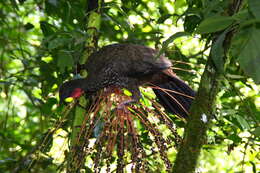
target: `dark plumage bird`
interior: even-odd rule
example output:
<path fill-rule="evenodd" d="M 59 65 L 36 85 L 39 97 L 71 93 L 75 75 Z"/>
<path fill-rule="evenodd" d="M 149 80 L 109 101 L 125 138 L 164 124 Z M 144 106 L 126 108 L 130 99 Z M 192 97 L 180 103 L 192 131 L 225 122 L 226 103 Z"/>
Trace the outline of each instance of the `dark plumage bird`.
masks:
<path fill-rule="evenodd" d="M 85 67 L 88 71 L 88 75 L 86 79 L 78 79 L 65 82 L 60 88 L 60 100 L 63 101 L 68 97 L 72 97 L 77 98 L 83 93 L 90 95 L 106 87 L 114 86 L 128 89 L 132 94 L 132 99 L 123 103 L 124 104 L 140 101 L 141 95 L 138 87 L 146 84 L 151 86 L 154 85 L 166 90 L 169 92 L 164 92 L 163 90 L 154 88 L 153 90 L 162 106 L 169 112 L 180 116 L 186 118 L 195 93 L 189 86 L 175 75 L 170 68 L 172 65 L 170 61 L 163 56 L 156 58 L 158 52 L 154 49 L 139 45 L 129 44 L 113 44 L 104 47 L 90 56 Z"/>

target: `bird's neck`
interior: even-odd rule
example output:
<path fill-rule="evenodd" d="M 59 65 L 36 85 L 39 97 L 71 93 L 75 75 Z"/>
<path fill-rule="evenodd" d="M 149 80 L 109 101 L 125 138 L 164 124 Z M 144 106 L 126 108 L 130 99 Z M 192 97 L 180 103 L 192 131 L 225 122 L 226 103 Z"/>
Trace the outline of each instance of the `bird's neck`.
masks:
<path fill-rule="evenodd" d="M 95 78 L 88 77 L 84 79 L 79 79 L 81 80 L 80 82 L 80 86 L 78 87 L 81 87 L 85 92 L 90 93 L 94 93 L 107 86 L 106 82 L 98 80 Z"/>

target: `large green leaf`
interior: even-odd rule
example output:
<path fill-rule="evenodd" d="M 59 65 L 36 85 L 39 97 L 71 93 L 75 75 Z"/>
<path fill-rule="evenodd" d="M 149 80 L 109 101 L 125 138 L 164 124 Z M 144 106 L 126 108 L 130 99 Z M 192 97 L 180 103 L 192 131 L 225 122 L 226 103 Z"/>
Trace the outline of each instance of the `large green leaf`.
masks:
<path fill-rule="evenodd" d="M 197 33 L 202 34 L 216 32 L 224 29 L 231 25 L 234 21 L 235 20 L 231 17 L 225 16 L 215 16 L 207 18 L 201 22 L 196 31 Z"/>
<path fill-rule="evenodd" d="M 256 18 L 260 19 L 260 1 L 258 0 L 250 0 L 248 1 L 249 7 L 249 9 L 253 14 Z"/>
<path fill-rule="evenodd" d="M 236 115 L 236 118 L 239 123 L 244 130 L 249 129 L 250 129 L 250 125 L 249 124 L 242 116 Z"/>
<path fill-rule="evenodd" d="M 260 38 L 260 30 L 254 27 L 250 27 L 252 28 L 244 28 L 239 31 L 236 35 L 232 41 L 232 47 L 231 52 L 234 57 L 237 57 L 238 61 L 240 65 L 247 75 L 248 75 L 254 79 L 256 83 L 259 83 L 260 81 L 260 46 L 259 42 Z"/>

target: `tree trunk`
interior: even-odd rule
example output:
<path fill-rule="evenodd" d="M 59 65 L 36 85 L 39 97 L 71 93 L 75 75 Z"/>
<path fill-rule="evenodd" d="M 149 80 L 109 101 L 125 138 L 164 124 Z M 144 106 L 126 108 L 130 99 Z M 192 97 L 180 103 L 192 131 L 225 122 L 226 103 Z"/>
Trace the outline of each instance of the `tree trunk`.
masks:
<path fill-rule="evenodd" d="M 198 91 L 193 104 L 190 111 L 190 119 L 189 119 L 185 129 L 183 142 L 182 143 L 177 154 L 174 166 L 172 172 L 177 173 L 191 173 L 195 172 L 196 167 L 201 149 L 203 145 L 207 140 L 206 133 L 208 129 L 214 114 L 215 99 L 219 89 L 219 85 L 224 71 L 225 67 L 229 61 L 226 55 L 229 49 L 230 45 L 230 41 L 233 36 L 235 32 L 233 28 L 229 28 L 224 31 L 220 33 L 215 34 L 215 38 L 213 41 L 210 55 L 203 73 Z M 230 0 L 230 5 L 228 10 L 227 8 L 227 13 L 231 16 L 239 10 L 242 1 L 238 0 Z M 214 44 L 219 44 L 218 40 L 225 36 L 221 44 L 221 49 L 225 52 L 221 56 L 213 58 L 213 51 Z M 220 60 L 223 63 L 217 64 L 215 63 Z"/>

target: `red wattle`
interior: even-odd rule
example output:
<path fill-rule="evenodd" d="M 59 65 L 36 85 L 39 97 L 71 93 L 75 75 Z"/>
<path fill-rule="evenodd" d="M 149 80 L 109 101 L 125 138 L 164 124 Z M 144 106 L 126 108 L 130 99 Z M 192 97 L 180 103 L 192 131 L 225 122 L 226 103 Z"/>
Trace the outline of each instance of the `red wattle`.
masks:
<path fill-rule="evenodd" d="M 77 88 L 72 92 L 71 97 L 75 98 L 79 98 L 84 92 L 81 88 Z"/>

